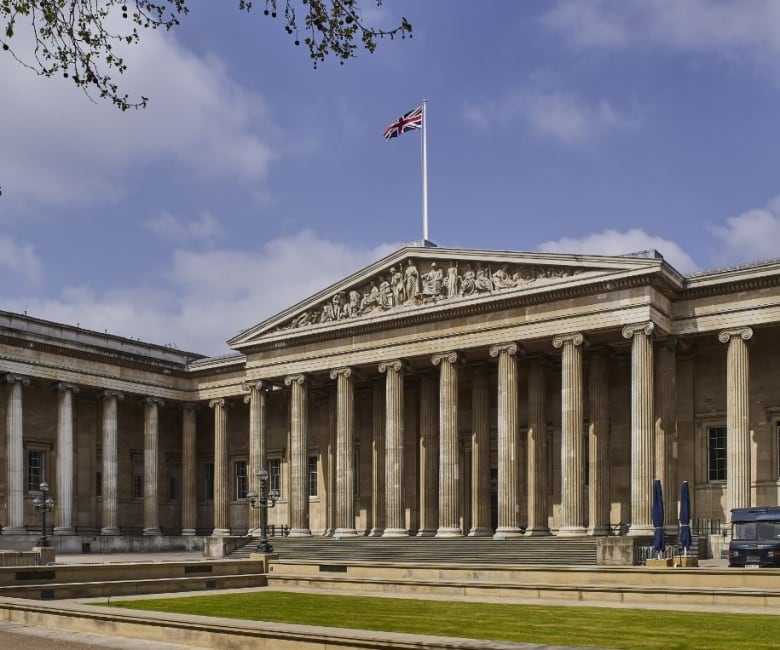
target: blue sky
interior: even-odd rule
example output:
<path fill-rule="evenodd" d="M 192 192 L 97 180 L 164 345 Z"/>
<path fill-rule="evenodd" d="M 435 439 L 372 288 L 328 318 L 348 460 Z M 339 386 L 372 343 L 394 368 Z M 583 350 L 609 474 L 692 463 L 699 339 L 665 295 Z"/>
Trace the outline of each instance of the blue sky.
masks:
<path fill-rule="evenodd" d="M 385 143 L 381 133 L 392 120 L 428 98 L 430 238 L 441 246 L 527 251 L 618 254 L 655 247 L 682 273 L 779 256 L 780 224 L 780 2 L 697 0 L 548 1 L 386 0 L 380 9 L 364 0 L 366 21 L 389 27 L 403 14 L 414 24 L 413 40 L 382 41 L 374 55 L 363 53 L 343 66 L 331 59 L 314 70 L 305 50 L 293 46 L 281 23 L 256 12 L 246 16 L 227 2 L 196 3 L 178 31 L 152 34 L 130 56 L 125 88 L 151 97 L 148 110 L 122 113 L 107 104 L 95 105 L 63 79 L 42 80 L 0 55 L 0 186 L 0 308 L 207 354 L 225 353 L 225 340 L 421 235 L 419 131 Z"/>

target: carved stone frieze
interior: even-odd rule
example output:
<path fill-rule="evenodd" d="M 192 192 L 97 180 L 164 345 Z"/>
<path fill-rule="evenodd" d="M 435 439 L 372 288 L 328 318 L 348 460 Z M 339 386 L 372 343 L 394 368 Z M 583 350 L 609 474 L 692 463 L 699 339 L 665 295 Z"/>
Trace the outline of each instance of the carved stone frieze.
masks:
<path fill-rule="evenodd" d="M 582 270 L 561 266 L 451 261 L 422 261 L 408 259 L 405 266 L 399 264 L 382 273 L 376 275 L 357 287 L 336 292 L 327 299 L 300 313 L 279 327 L 276 331 L 304 328 L 320 324 L 349 320 L 399 309 L 413 308 L 519 290 L 547 280 L 572 276 Z"/>

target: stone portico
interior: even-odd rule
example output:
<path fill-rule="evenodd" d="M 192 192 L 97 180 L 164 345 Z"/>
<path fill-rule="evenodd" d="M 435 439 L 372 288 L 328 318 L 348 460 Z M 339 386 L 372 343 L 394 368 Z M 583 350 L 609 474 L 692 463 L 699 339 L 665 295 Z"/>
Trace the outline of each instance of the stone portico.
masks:
<path fill-rule="evenodd" d="M 608 535 L 620 526 L 634 537 L 651 534 L 652 482 L 663 480 L 669 531 L 675 530 L 679 482 L 691 483 L 694 517 L 728 521 L 730 508 L 780 502 L 780 261 L 682 276 L 655 252 L 617 257 L 484 251 L 408 246 L 229 340 L 232 354 L 213 358 L 0 311 L 0 425 L 6 429 L 0 451 L 1 535 L 23 535 L 39 522 L 31 506 L 40 480 L 47 479 L 57 503 L 53 535 L 140 536 L 153 537 L 243 534 L 259 525 L 245 498 L 261 465 L 282 496 L 268 518 L 271 525 L 289 527 L 290 535 L 455 536 Z"/>

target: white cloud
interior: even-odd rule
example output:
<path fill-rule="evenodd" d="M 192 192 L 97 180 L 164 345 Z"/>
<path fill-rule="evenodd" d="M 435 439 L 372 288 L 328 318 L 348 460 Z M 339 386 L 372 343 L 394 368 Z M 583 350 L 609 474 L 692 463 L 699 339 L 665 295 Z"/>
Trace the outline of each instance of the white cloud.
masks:
<path fill-rule="evenodd" d="M 384 244 L 373 248 L 351 247 L 324 239 L 309 230 L 270 241 L 255 252 L 227 249 L 198 252 L 183 249 L 175 252 L 169 266 L 158 278 L 155 286 L 126 287 L 98 293 L 86 286 L 67 288 L 57 299 L 17 298 L 1 298 L 5 310 L 21 312 L 25 310 L 38 317 L 162 344 L 174 343 L 178 348 L 206 354 L 222 354 L 228 350 L 224 343 L 241 329 L 249 328 L 397 249 L 401 244 Z"/>
<path fill-rule="evenodd" d="M 182 244 L 190 242 L 197 242 L 205 244 L 209 244 L 223 237 L 224 233 L 222 225 L 214 216 L 207 212 L 202 212 L 197 218 L 186 220 L 178 218 L 164 210 L 160 210 L 144 224 L 147 229 L 162 238 Z"/>
<path fill-rule="evenodd" d="M 535 134 L 569 144 L 579 144 L 584 143 L 607 131 L 632 129 L 638 126 L 641 120 L 638 114 L 619 111 L 606 100 L 589 102 L 574 94 L 533 84 L 508 93 L 498 100 L 467 103 L 464 109 L 464 118 L 479 128 L 487 128 L 493 125 L 507 127 L 521 121 Z"/>
<path fill-rule="evenodd" d="M 6 273 L 10 273 L 19 278 L 24 282 L 31 285 L 38 285 L 43 277 L 42 264 L 32 245 L 18 242 L 8 236 L 0 236 L 0 269 L 4 269 Z"/>
<path fill-rule="evenodd" d="M 682 273 L 690 272 L 696 270 L 697 266 L 689 254 L 684 251 L 677 243 L 657 236 L 651 235 L 640 229 L 633 229 L 623 232 L 609 229 L 599 233 L 593 233 L 580 238 L 563 238 L 559 240 L 542 242 L 538 247 L 539 251 L 557 253 L 619 255 L 651 249 L 655 249 L 663 255 L 665 260 L 676 269 Z"/>
<path fill-rule="evenodd" d="M 775 57 L 780 51 L 780 4 L 774 0 L 655 0 L 589 0 L 560 0 L 542 19 L 543 24 L 562 35 L 577 47 L 619 48 L 643 46 L 664 48 L 675 51 L 729 54 L 748 54 L 761 57 Z"/>
<path fill-rule="evenodd" d="M 137 165 L 167 164 L 181 168 L 181 173 L 209 179 L 231 179 L 255 184 L 264 178 L 273 159 L 277 132 L 263 98 L 231 80 L 220 60 L 213 57 L 199 58 L 180 45 L 171 34 L 151 30 L 143 34 L 143 43 L 127 52 L 128 71 L 117 79 L 131 96 L 143 94 L 151 98 L 147 109 L 123 113 L 105 101 L 93 104 L 65 78 L 40 78 L 6 56 L 0 56 L 0 76 L 4 80 L 0 116 L 6 126 L 0 132 L 0 174 L 4 189 L 4 200 L 19 204 L 82 204 L 118 200 L 124 195 L 126 175 Z"/>
<path fill-rule="evenodd" d="M 715 261 L 721 264 L 743 263 L 780 257 L 777 243 L 780 239 L 780 197 L 776 197 L 764 208 L 752 209 L 735 216 L 727 218 L 724 225 L 711 228 L 711 233 L 719 243 Z"/>

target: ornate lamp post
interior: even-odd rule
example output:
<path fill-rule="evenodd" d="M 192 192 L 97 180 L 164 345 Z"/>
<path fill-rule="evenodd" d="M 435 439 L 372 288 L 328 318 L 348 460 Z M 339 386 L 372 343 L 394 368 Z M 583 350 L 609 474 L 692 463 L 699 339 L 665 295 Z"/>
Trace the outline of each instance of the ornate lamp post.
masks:
<path fill-rule="evenodd" d="M 264 468 L 260 468 L 256 474 L 259 485 L 259 493 L 251 491 L 246 494 L 251 508 L 259 508 L 261 536 L 256 549 L 258 553 L 270 553 L 274 550 L 268 540 L 267 533 L 267 509 L 275 506 L 279 496 L 279 492 L 274 489 L 267 491 L 267 483 L 269 476 L 268 471 Z"/>
<path fill-rule="evenodd" d="M 40 547 L 46 547 L 50 546 L 46 530 L 46 513 L 54 508 L 55 502 L 54 498 L 49 495 L 49 488 L 48 483 L 44 481 L 39 486 L 41 494 L 34 498 L 33 503 L 35 510 L 41 512 L 42 516 L 42 535 L 39 541 Z"/>

